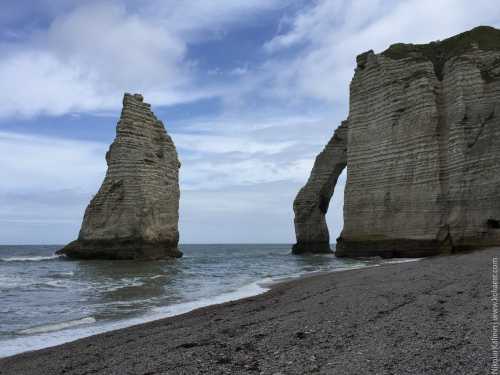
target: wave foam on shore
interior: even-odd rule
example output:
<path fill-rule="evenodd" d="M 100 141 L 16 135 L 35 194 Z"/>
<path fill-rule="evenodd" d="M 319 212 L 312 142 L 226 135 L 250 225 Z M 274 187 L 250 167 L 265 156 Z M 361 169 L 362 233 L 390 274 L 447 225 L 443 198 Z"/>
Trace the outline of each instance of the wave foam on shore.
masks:
<path fill-rule="evenodd" d="M 196 309 L 216 304 L 232 301 L 257 295 L 265 292 L 270 289 L 261 285 L 266 281 L 262 280 L 244 286 L 234 291 L 225 293 L 209 298 L 156 308 L 143 316 L 127 319 L 120 321 L 96 321 L 94 317 L 88 317 L 72 321 L 50 324 L 31 328 L 18 332 L 27 336 L 19 337 L 0 342 L 0 358 L 6 357 L 29 351 L 37 350 L 58 345 L 102 333 L 149 322 L 186 313 Z"/>

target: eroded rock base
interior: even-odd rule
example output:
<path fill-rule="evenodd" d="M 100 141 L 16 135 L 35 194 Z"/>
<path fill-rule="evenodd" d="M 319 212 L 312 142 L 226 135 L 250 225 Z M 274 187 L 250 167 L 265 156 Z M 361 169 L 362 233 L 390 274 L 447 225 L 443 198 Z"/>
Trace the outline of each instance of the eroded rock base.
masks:
<path fill-rule="evenodd" d="M 350 257 L 354 258 L 379 256 L 383 258 L 411 258 L 431 256 L 436 255 L 453 253 L 456 249 L 453 248 L 450 243 L 446 241 L 430 240 L 393 239 L 389 240 L 347 241 L 339 237 L 337 241 L 335 256 L 340 257 Z"/>
<path fill-rule="evenodd" d="M 79 259 L 98 259 L 121 260 L 153 260 L 171 257 L 179 258 L 183 256 L 177 247 L 177 243 L 165 242 L 147 242 L 140 240 L 131 239 L 125 240 L 121 239 L 119 240 L 77 240 L 72 242 L 57 252 L 57 254 L 64 255 L 70 258 Z"/>
<path fill-rule="evenodd" d="M 293 245 L 292 249 L 292 253 L 297 255 L 301 254 L 314 253 L 318 254 L 325 253 L 332 253 L 332 250 L 329 243 L 325 242 L 317 242 L 313 243 L 297 243 Z"/>

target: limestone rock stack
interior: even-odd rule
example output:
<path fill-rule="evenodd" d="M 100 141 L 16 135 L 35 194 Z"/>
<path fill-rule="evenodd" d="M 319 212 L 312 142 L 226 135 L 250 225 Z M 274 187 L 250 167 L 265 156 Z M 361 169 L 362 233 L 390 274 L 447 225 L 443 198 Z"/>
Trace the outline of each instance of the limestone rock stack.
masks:
<path fill-rule="evenodd" d="M 178 230 L 179 186 L 178 178 L 180 165 L 175 147 L 162 122 L 156 118 L 150 107 L 139 94 L 125 94 L 121 116 L 117 126 L 117 135 L 106 155 L 108 169 L 101 187 L 86 209 L 78 239 L 57 252 L 74 258 L 135 259 L 157 259 L 167 257 L 179 257 L 183 255 L 177 248 L 179 236 Z"/>
<path fill-rule="evenodd" d="M 336 254 L 340 256 L 367 256 L 378 255 L 389 257 L 422 256 L 500 244 L 500 30 L 488 27 L 480 27 L 445 40 L 424 45 L 395 44 L 379 55 L 370 51 L 357 57 L 357 65 L 350 89 L 350 103 L 347 136 L 347 181 L 344 199 L 344 228 L 338 241 Z M 299 235 L 313 221 L 306 221 L 297 231 L 297 238 L 300 243 Z M 338 161 L 330 163 L 331 170 L 336 170 Z M 305 217 L 300 211 L 296 217 Z"/>

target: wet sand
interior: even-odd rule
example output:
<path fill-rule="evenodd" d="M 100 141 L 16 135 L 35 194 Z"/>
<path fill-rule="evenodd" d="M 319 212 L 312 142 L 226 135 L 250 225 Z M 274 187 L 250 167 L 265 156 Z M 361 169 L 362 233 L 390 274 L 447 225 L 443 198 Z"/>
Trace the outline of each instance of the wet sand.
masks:
<path fill-rule="evenodd" d="M 488 374 L 491 364 L 492 304 L 492 258 L 500 255 L 500 248 L 457 255 L 429 258 L 419 261 L 313 276 L 277 285 L 265 294 L 196 310 L 186 314 L 87 338 L 55 347 L 0 359 L 0 375 L 45 374 L 190 374 L 417 374 Z"/>

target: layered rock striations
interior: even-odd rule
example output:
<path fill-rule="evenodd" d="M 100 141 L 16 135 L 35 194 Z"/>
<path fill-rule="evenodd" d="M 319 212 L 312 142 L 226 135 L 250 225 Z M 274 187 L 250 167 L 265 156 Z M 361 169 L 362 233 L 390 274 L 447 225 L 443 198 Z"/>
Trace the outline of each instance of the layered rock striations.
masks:
<path fill-rule="evenodd" d="M 162 122 L 156 118 L 150 107 L 139 94 L 125 94 L 121 116 L 117 126 L 117 135 L 106 155 L 108 169 L 101 187 L 86 209 L 78 239 L 72 242 L 58 252 L 74 258 L 135 259 L 157 259 L 167 257 L 179 257 L 183 255 L 177 248 L 179 236 L 178 230 L 179 188 L 178 178 L 180 165 L 175 147 Z"/>
<path fill-rule="evenodd" d="M 500 244 L 500 30 L 488 27 L 480 27 L 446 40 L 425 45 L 394 45 L 379 55 L 370 51 L 358 56 L 355 74 L 351 84 L 347 137 L 347 180 L 344 199 L 344 227 L 338 240 L 336 254 L 340 256 L 368 256 L 377 255 L 389 257 L 423 256 Z M 298 221 L 297 240 L 302 243 L 302 234 L 317 219 Z M 337 169 L 337 162 L 326 162 L 332 171 Z M 305 217 L 305 209 L 297 212 L 296 217 Z M 306 240 L 313 242 L 324 237 L 320 235 Z"/>

